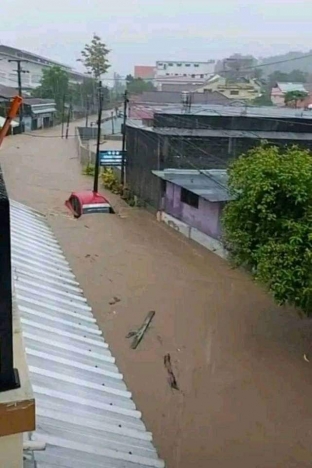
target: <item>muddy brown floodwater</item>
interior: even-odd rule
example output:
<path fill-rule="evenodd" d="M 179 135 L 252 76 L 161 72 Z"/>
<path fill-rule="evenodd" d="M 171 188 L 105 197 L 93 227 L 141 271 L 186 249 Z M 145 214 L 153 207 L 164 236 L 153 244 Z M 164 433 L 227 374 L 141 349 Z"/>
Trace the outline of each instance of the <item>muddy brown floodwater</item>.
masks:
<path fill-rule="evenodd" d="M 300 320 L 293 310 L 277 307 L 266 292 L 241 271 L 231 269 L 226 262 L 167 228 L 146 211 L 129 208 L 115 197 L 109 196 L 120 215 L 90 215 L 74 221 L 63 205 L 71 190 L 91 188 L 91 180 L 82 176 L 76 156 L 74 139 L 61 140 L 58 128 L 7 139 L 0 155 L 10 196 L 43 212 L 47 217 L 92 307 L 102 329 L 148 428 L 153 432 L 155 443 L 168 468 L 292 468 L 312 466 L 312 366 L 301 358 L 312 337 L 310 320 Z M 130 348 L 130 341 L 125 338 L 130 330 L 138 328 L 150 310 L 157 312 L 150 327 L 136 350 Z M 179 391 L 171 388 L 163 359 L 169 353 Z"/>

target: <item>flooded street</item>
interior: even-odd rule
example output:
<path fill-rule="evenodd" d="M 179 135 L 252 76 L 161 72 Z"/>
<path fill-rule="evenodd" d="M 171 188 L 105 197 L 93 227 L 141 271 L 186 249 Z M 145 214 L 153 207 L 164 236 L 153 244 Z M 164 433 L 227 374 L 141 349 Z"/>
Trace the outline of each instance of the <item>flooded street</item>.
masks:
<path fill-rule="evenodd" d="M 312 366 L 301 358 L 312 340 L 312 328 L 310 321 L 300 319 L 292 310 L 276 306 L 266 292 L 241 271 L 231 269 L 228 263 L 169 229 L 144 210 L 130 208 L 116 197 L 108 194 L 119 215 L 87 215 L 74 221 L 63 204 L 72 191 L 92 188 L 92 179 L 82 176 L 77 158 L 72 124 L 69 141 L 61 140 L 59 128 L 7 138 L 0 153 L 0 159 L 10 197 L 39 210 L 46 215 L 89 302 L 127 384 L 149 430 L 153 432 L 155 445 L 168 468 L 285 468 L 310 467 L 312 458 L 311 440 L 312 424 Z M 149 310 L 157 312 L 136 351 L 130 348 L 131 341 L 125 338 L 128 332 L 141 326 Z M 163 357 L 169 353 L 179 390 L 173 390 L 169 384 Z"/>

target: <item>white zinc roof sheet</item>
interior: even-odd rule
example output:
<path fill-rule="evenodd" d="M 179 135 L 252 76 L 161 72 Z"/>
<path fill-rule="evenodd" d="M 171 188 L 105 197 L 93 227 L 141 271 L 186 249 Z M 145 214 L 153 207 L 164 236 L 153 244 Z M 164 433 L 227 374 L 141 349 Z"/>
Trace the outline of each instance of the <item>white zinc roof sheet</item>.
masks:
<path fill-rule="evenodd" d="M 34 453 L 37 468 L 143 468 L 147 467 L 164 468 L 164 463 L 158 456 L 152 441 L 152 435 L 146 428 L 127 388 L 112 356 L 80 287 L 53 234 L 41 214 L 18 203 L 11 201 L 11 249 L 14 290 L 21 317 L 27 357 L 36 403 L 36 429 L 30 439 L 47 443 L 46 450 Z"/>
<path fill-rule="evenodd" d="M 305 85 L 301 83 L 283 82 L 278 82 L 277 84 L 281 91 L 284 93 L 296 91 L 307 92 L 304 86 Z"/>
<path fill-rule="evenodd" d="M 10 124 L 10 126 L 14 128 L 20 125 L 19 124 L 17 121 L 13 120 L 12 120 Z M 4 125 L 6 120 L 4 117 L 0 116 L 0 127 L 1 129 Z"/>

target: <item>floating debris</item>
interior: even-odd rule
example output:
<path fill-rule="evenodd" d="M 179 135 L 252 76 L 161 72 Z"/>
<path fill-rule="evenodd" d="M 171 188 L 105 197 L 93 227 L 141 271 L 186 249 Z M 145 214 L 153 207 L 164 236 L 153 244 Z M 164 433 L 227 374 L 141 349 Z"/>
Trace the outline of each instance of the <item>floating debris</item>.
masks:
<path fill-rule="evenodd" d="M 109 303 L 110 305 L 114 305 L 119 302 L 121 301 L 121 299 L 117 297 L 114 296 L 113 298 Z"/>
<path fill-rule="evenodd" d="M 141 327 L 135 331 L 130 331 L 126 337 L 127 338 L 135 337 L 134 338 L 131 345 L 131 349 L 136 349 L 139 344 L 140 343 L 152 320 L 155 314 L 155 311 L 150 311 L 147 315 Z"/>
<path fill-rule="evenodd" d="M 174 373 L 172 369 L 171 358 L 170 354 L 166 354 L 164 357 L 164 365 L 167 370 L 168 374 L 168 381 L 171 388 L 179 391 L 179 389 Z"/>

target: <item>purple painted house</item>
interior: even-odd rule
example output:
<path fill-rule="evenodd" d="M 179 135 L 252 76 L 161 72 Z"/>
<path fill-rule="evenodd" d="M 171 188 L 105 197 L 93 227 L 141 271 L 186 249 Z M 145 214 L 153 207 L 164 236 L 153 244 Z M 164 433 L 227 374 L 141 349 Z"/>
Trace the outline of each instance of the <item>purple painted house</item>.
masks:
<path fill-rule="evenodd" d="M 176 229 L 182 230 L 185 235 L 192 237 L 191 232 L 192 230 L 216 240 L 221 239 L 221 214 L 225 203 L 231 199 L 228 191 L 227 184 L 228 178 L 226 170 L 201 170 L 167 169 L 163 171 L 153 171 L 154 175 L 161 178 L 164 182 L 164 186 L 161 210 L 164 215 L 169 215 L 169 219 L 168 224 L 175 225 L 175 220 L 184 223 L 183 230 L 180 223 L 176 223 Z"/>

